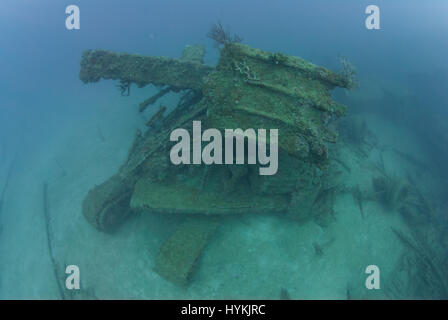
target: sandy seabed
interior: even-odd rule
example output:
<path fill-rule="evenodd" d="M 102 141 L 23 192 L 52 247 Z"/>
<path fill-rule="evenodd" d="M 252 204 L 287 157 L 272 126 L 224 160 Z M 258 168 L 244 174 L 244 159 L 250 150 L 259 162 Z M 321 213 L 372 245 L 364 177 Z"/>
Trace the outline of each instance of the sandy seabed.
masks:
<path fill-rule="evenodd" d="M 86 222 L 81 213 L 82 200 L 91 187 L 104 181 L 116 172 L 125 159 L 137 127 L 144 128 L 144 119 L 137 111 L 137 103 L 143 98 L 142 94 L 127 100 L 120 97 L 107 102 L 92 105 L 89 115 L 79 117 L 50 139 L 44 141 L 30 153 L 18 152 L 17 164 L 6 192 L 1 219 L 0 248 L 0 298 L 60 299 L 48 251 L 43 210 L 43 184 L 48 184 L 48 198 L 55 257 L 63 275 L 65 265 L 74 264 L 80 267 L 82 289 L 101 299 L 242 299 L 278 299 L 282 290 L 286 290 L 292 299 L 309 299 L 314 298 L 347 299 L 347 293 L 356 298 L 387 298 L 383 290 L 370 291 L 365 288 L 365 268 L 372 263 L 380 268 L 382 283 L 386 282 L 405 248 L 391 231 L 391 227 L 406 231 L 407 226 L 398 212 L 389 212 L 376 201 L 366 201 L 363 208 L 364 218 L 351 194 L 338 194 L 334 206 L 334 219 L 328 226 L 322 227 L 312 221 L 296 222 L 273 215 L 247 215 L 234 217 L 222 224 L 202 255 L 198 271 L 187 289 L 174 286 L 152 271 L 155 257 L 161 244 L 180 222 L 175 217 L 149 214 L 141 214 L 132 217 L 113 235 L 99 232 Z M 359 185 L 362 189 L 369 189 L 376 172 L 372 169 L 381 153 L 387 170 L 399 175 L 420 170 L 405 162 L 392 151 L 398 150 L 425 161 L 419 139 L 410 131 L 373 114 L 362 113 L 354 116 L 364 118 L 369 129 L 376 137 L 378 144 L 361 156 L 355 147 L 344 141 L 339 141 L 338 154 L 351 171 L 343 170 L 342 183 L 348 187 Z M 439 183 L 428 171 L 418 175 L 425 191 L 436 190 Z M 3 162 L 0 175 L 4 177 L 12 157 Z M 322 254 L 316 254 L 315 243 L 322 248 Z"/>

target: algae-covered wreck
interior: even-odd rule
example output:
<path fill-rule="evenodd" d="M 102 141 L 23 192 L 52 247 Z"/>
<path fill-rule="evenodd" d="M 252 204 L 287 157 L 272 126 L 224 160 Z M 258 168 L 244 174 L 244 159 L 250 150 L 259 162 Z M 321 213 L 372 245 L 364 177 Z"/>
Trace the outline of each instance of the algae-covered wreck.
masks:
<path fill-rule="evenodd" d="M 264 212 L 286 216 L 296 220 L 312 217 L 320 193 L 326 182 L 329 144 L 336 142 L 338 134 L 326 127 L 330 119 L 345 115 L 346 107 L 332 100 L 329 92 L 335 87 L 350 87 L 350 79 L 297 57 L 264 51 L 229 40 L 223 46 L 218 64 L 213 68 L 202 63 L 203 51 L 200 46 L 187 46 L 181 59 L 114 53 L 100 50 L 84 52 L 81 63 L 80 79 L 85 83 L 108 79 L 120 80 L 122 90 L 133 83 L 140 87 L 150 84 L 167 86 L 139 106 L 141 112 L 168 91 L 186 91 L 176 108 L 166 116 L 158 112 L 145 133 L 138 131 L 126 161 L 114 176 L 89 191 L 83 203 L 83 214 L 92 225 L 105 232 L 112 231 L 134 210 L 184 215 L 186 220 L 172 236 L 163 244 L 157 257 L 155 271 L 168 280 L 179 285 L 187 285 L 194 266 L 202 250 L 220 222 L 220 218 L 225 215 Z M 221 129 L 228 128 L 253 128 L 278 129 L 278 173 L 264 177 L 258 174 L 258 165 L 175 165 L 170 162 L 170 133 L 176 128 L 185 128 L 190 132 L 194 120 L 202 122 L 203 127 Z"/>

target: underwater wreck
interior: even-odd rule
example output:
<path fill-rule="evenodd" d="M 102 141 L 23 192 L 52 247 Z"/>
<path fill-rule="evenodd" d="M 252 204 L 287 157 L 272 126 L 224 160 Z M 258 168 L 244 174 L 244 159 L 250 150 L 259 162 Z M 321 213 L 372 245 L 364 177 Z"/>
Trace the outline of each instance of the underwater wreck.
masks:
<path fill-rule="evenodd" d="M 170 282 L 182 286 L 187 286 L 203 249 L 226 215 L 270 213 L 300 221 L 312 218 L 315 212 L 314 208 L 326 183 L 328 172 L 329 146 L 337 141 L 338 134 L 327 126 L 330 120 L 345 115 L 347 107 L 332 100 L 329 92 L 336 87 L 350 88 L 351 79 L 298 57 L 263 51 L 235 41 L 226 41 L 221 49 L 219 63 L 214 68 L 203 64 L 203 46 L 187 46 L 181 59 L 177 59 L 110 52 L 102 50 L 87 50 L 82 55 L 80 78 L 84 83 L 96 82 L 102 79 L 118 80 L 123 94 L 132 83 L 141 88 L 149 84 L 163 86 L 159 93 L 140 104 L 140 111 L 144 110 L 168 92 L 184 92 L 177 107 L 165 116 L 162 107 L 148 122 L 148 129 L 143 133 L 138 130 L 126 160 L 117 173 L 103 183 L 92 188 L 83 201 L 82 212 L 88 222 L 101 231 L 112 232 L 130 215 L 136 210 L 158 213 L 184 215 L 185 221 L 162 245 L 155 262 L 155 271 Z M 278 129 L 278 173 L 266 177 L 258 174 L 259 164 L 227 165 L 175 165 L 170 162 L 170 133 L 177 128 L 186 128 L 191 134 L 193 121 L 201 121 L 204 128 L 240 128 L 244 130 L 248 128 Z"/>

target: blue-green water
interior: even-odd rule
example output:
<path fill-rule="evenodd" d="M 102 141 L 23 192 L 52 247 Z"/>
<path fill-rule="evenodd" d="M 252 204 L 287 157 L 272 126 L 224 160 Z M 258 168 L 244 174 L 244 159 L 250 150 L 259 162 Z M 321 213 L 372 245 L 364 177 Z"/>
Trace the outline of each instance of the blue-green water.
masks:
<path fill-rule="evenodd" d="M 279 299 L 288 296 L 292 299 L 446 299 L 448 295 L 448 245 L 447 220 L 448 139 L 447 108 L 448 4 L 444 1 L 269 1 L 265 0 L 237 1 L 170 1 L 111 1 L 1 0 L 0 8 L 0 299 L 61 298 L 58 283 L 65 288 L 65 265 L 77 265 L 80 271 L 81 291 L 73 296 L 64 288 L 65 297 L 139 299 L 223 299 L 228 298 Z M 171 215 L 144 213 L 131 217 L 114 234 L 105 234 L 92 227 L 81 214 L 82 201 L 90 189 L 115 174 L 126 158 L 137 128 L 145 130 L 145 123 L 154 111 L 138 114 L 138 104 L 156 92 L 158 88 L 131 86 L 131 96 L 121 96 L 114 80 L 85 85 L 78 79 L 82 52 L 88 48 L 178 58 L 186 45 L 200 43 L 206 46 L 205 64 L 215 66 L 220 54 L 206 35 L 211 25 L 218 21 L 243 37 L 243 43 L 264 50 L 298 56 L 335 71 L 340 70 L 339 55 L 347 57 L 357 68 L 359 88 L 353 91 L 333 90 L 333 99 L 348 106 L 348 114 L 336 124 L 341 134 L 334 148 L 339 167 L 341 191 L 335 195 L 330 222 L 320 224 L 318 220 L 294 221 L 268 214 L 237 215 L 222 222 L 203 251 L 196 271 L 187 288 L 182 288 L 167 281 L 153 270 L 159 249 L 180 223 Z M 371 181 L 385 172 L 399 184 L 411 185 L 416 199 L 408 205 L 418 213 L 416 218 L 395 205 L 383 205 Z M 67 30 L 65 8 L 73 3 L 80 8 L 80 30 Z M 380 30 L 367 30 L 365 8 L 374 3 L 380 8 Z M 381 289 L 367 289 L 365 269 L 374 264 L 380 269 Z M 179 96 L 172 92 L 160 101 L 169 108 L 176 106 Z M 45 219 L 43 193 L 44 183 L 47 187 L 47 210 L 51 219 Z M 353 127 L 362 122 L 363 138 L 353 137 Z M 49 254 L 46 225 L 49 229 L 53 260 Z M 361 206 L 355 195 L 354 189 L 362 190 Z"/>

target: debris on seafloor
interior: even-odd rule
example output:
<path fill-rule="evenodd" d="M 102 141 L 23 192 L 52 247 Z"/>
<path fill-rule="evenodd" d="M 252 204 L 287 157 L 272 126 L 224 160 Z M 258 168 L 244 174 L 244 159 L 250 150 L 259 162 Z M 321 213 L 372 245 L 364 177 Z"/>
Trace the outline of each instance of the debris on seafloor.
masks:
<path fill-rule="evenodd" d="M 285 288 L 281 288 L 280 293 L 280 300 L 291 300 L 290 294 L 288 290 Z"/>
<path fill-rule="evenodd" d="M 145 133 L 137 134 L 129 152 L 127 160 L 113 177 L 90 190 L 83 202 L 83 214 L 89 222 L 101 231 L 111 232 L 133 211 L 138 210 L 154 213 L 188 215 L 188 221 L 163 243 L 156 259 L 155 270 L 166 279 L 181 286 L 187 286 L 203 249 L 216 228 L 221 216 L 233 214 L 286 213 L 286 217 L 299 221 L 312 217 L 317 206 L 327 213 L 331 213 L 335 189 L 331 187 L 322 188 L 331 170 L 324 170 L 329 164 L 328 144 L 336 143 L 338 134 L 327 126 L 328 119 L 345 115 L 347 107 L 332 100 L 330 90 L 338 86 L 348 88 L 351 84 L 350 79 L 300 58 L 280 53 L 272 53 L 241 44 L 239 36 L 232 36 L 217 23 L 208 35 L 220 45 L 220 58 L 216 67 L 203 65 L 203 46 L 187 46 L 181 59 L 135 55 L 97 50 L 84 52 L 81 63 L 80 79 L 86 83 L 107 79 L 124 80 L 127 85 L 133 83 L 140 87 L 150 84 L 165 88 L 141 104 L 138 109 L 142 111 L 170 91 L 186 91 L 176 108 L 163 117 L 163 107 L 149 121 L 150 125 Z M 176 128 L 183 128 L 191 134 L 193 121 L 201 121 L 204 128 L 214 128 L 221 132 L 228 128 L 274 128 L 283 133 L 278 136 L 278 172 L 269 176 L 258 175 L 258 165 L 245 164 L 238 167 L 230 165 L 210 166 L 202 164 L 192 166 L 171 164 L 169 155 L 172 144 L 169 133 Z"/>
<path fill-rule="evenodd" d="M 365 120 L 358 117 L 350 116 L 352 117 L 345 118 L 341 123 L 341 134 L 342 138 L 351 144 L 355 146 L 360 147 L 365 143 L 368 134 L 368 130 L 367 125 Z"/>
<path fill-rule="evenodd" d="M 322 227 L 325 227 L 329 225 L 331 221 L 336 219 L 335 216 L 334 205 L 336 193 L 337 193 L 340 187 L 339 185 L 334 185 L 332 186 L 321 187 L 315 199 L 313 206 L 313 210 L 315 211 L 314 218 L 315 222 Z"/>
<path fill-rule="evenodd" d="M 400 209 L 404 203 L 409 193 L 409 184 L 401 178 L 387 175 L 383 175 L 372 179 L 372 185 L 375 193 L 374 194 L 375 198 L 387 208 L 394 210 Z"/>
<path fill-rule="evenodd" d="M 403 299 L 409 297 L 421 297 L 430 296 L 439 299 L 448 299 L 448 279 L 445 275 L 446 264 L 438 258 L 441 257 L 435 253 L 433 248 L 427 243 L 427 239 L 425 239 L 414 230 L 410 229 L 409 236 L 402 231 L 391 227 L 393 233 L 409 251 L 403 256 L 405 263 L 397 270 L 393 272 L 405 272 L 413 278 L 408 280 L 406 284 L 400 280 L 400 277 L 392 273 L 393 277 L 391 283 L 388 287 L 387 294 L 391 297 L 397 299 Z"/>
<path fill-rule="evenodd" d="M 47 246 L 50 259 L 58 290 L 60 298 L 65 301 L 66 297 L 65 292 L 62 285 L 63 281 L 62 282 L 63 277 L 59 274 L 60 267 L 55 258 L 53 248 L 53 236 L 51 226 L 51 221 L 49 204 L 48 195 L 48 186 L 46 182 L 44 182 L 43 187 L 43 211 L 44 215 L 45 229 L 47 241 Z"/>
<path fill-rule="evenodd" d="M 413 207 L 418 209 L 419 212 L 426 217 L 428 221 L 435 221 L 436 219 L 436 214 L 432 204 L 430 202 L 423 193 L 418 186 L 418 185 L 411 175 L 407 172 L 407 178 L 409 182 L 409 183 L 412 187 L 410 193 L 414 196 Z"/>
<path fill-rule="evenodd" d="M 352 194 L 353 198 L 358 206 L 361 214 L 362 218 L 365 219 L 365 216 L 363 208 L 363 204 L 364 196 L 358 184 L 356 186 L 352 188 Z"/>
<path fill-rule="evenodd" d="M 99 299 L 96 295 L 95 291 L 93 287 L 89 287 L 85 288 L 81 287 L 80 289 L 74 290 L 67 290 L 68 292 L 66 296 L 67 301 L 68 300 L 99 300 Z"/>
<path fill-rule="evenodd" d="M 6 191 L 9 185 L 11 176 L 15 166 L 16 159 L 16 155 L 15 155 L 8 169 L 0 195 L 0 215 L 2 212 L 3 206 L 4 204 Z"/>
<path fill-rule="evenodd" d="M 313 242 L 313 246 L 315 253 L 315 255 L 320 256 L 324 255 L 323 254 L 323 250 L 321 246 L 316 242 Z"/>
<path fill-rule="evenodd" d="M 335 240 L 335 238 L 333 237 L 327 241 L 321 244 L 320 244 L 317 242 L 313 242 L 313 246 L 315 255 L 318 256 L 322 256 L 324 253 L 324 249 L 330 246 Z"/>
<path fill-rule="evenodd" d="M 94 300 L 99 299 L 95 296 L 94 289 L 90 287 L 86 288 L 81 287 L 80 289 L 72 290 L 66 290 L 62 284 L 66 283 L 65 282 L 65 274 L 61 270 L 62 266 L 66 266 L 68 264 L 60 264 L 57 260 L 54 251 L 54 235 L 52 227 L 52 220 L 50 212 L 50 206 L 48 196 L 48 186 L 47 182 L 43 182 L 43 211 L 44 215 L 45 231 L 47 242 L 47 247 L 53 272 L 56 281 L 58 292 L 60 299 L 65 300 Z"/>
<path fill-rule="evenodd" d="M 402 178 L 394 175 L 390 175 L 386 170 L 384 163 L 384 160 L 381 153 L 379 159 L 376 165 L 376 168 L 381 175 L 372 178 L 373 195 L 373 199 L 378 201 L 386 208 L 393 210 L 398 210 L 404 205 L 406 205 L 406 203 L 409 198 L 411 187 L 409 183 Z"/>
<path fill-rule="evenodd" d="M 422 171 L 431 172 L 431 168 L 424 162 L 415 157 L 410 154 L 403 152 L 397 149 L 393 148 L 392 151 L 400 157 L 417 168 Z"/>
<path fill-rule="evenodd" d="M 158 121 L 162 121 L 163 119 L 163 115 L 166 110 L 166 106 L 164 106 L 160 105 L 159 110 L 146 122 L 146 126 L 151 127 L 155 125 Z"/>
<path fill-rule="evenodd" d="M 199 258 L 210 237 L 218 226 L 218 222 L 210 219 L 189 219 L 183 222 L 179 228 L 164 242 L 157 256 L 154 270 L 167 280 L 173 283 L 184 287 L 188 285 L 190 281 L 194 271 L 197 266 Z"/>
<path fill-rule="evenodd" d="M 148 106 L 154 104 L 157 100 L 161 98 L 168 93 L 174 90 L 173 89 L 173 88 L 169 86 L 161 90 L 157 93 L 139 104 L 139 112 L 143 112 Z"/>
<path fill-rule="evenodd" d="M 340 159 L 336 157 L 334 157 L 333 160 L 341 165 L 346 171 L 350 173 L 351 172 L 351 168 L 343 161 Z"/>
<path fill-rule="evenodd" d="M 382 206 L 388 210 L 398 212 L 410 226 L 415 226 L 428 223 L 434 220 L 435 214 L 433 207 L 423 194 L 418 185 L 414 180 L 412 176 L 408 173 L 406 178 L 389 174 L 385 169 L 383 157 L 380 155 L 379 161 L 375 164 L 380 176 L 372 177 L 372 184 L 373 194 L 368 198 L 378 201 Z"/>
<path fill-rule="evenodd" d="M 61 175 L 64 176 L 66 176 L 67 172 L 58 159 L 55 159 L 56 164 L 57 164 L 61 171 Z"/>
<path fill-rule="evenodd" d="M 339 123 L 340 131 L 342 140 L 348 143 L 358 155 L 363 158 L 367 158 L 369 155 L 369 153 L 373 148 L 378 146 L 377 138 L 373 132 L 368 129 L 367 125 L 366 120 L 361 118 L 357 116 L 352 116 L 344 119 Z"/>
<path fill-rule="evenodd" d="M 351 300 L 352 298 L 352 296 L 350 288 L 348 283 L 347 282 L 346 289 L 346 300 Z"/>
<path fill-rule="evenodd" d="M 103 144 L 106 140 L 103 134 L 101 127 L 98 124 L 97 127 L 97 134 L 99 139 Z"/>

